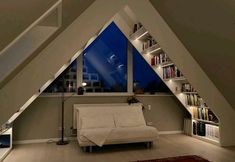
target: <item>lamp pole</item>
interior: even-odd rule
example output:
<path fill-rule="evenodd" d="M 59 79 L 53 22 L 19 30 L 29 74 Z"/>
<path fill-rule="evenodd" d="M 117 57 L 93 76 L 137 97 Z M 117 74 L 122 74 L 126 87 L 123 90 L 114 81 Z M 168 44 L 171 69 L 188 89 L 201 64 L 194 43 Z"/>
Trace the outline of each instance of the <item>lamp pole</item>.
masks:
<path fill-rule="evenodd" d="M 61 138 L 57 143 L 57 145 L 64 145 L 68 144 L 68 141 L 65 141 L 64 138 L 64 102 L 65 104 L 64 92 L 62 92 L 62 105 L 61 120 L 62 123 L 61 124 L 62 129 L 61 127 Z"/>

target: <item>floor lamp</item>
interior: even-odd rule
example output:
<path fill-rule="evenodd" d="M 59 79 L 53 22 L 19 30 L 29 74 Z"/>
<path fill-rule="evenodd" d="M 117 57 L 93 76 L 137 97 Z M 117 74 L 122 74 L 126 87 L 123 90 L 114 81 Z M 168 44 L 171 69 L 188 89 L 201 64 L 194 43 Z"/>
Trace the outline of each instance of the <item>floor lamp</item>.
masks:
<path fill-rule="evenodd" d="M 62 109 L 61 112 L 61 128 L 62 126 L 61 131 L 61 139 L 55 144 L 60 145 L 64 145 L 68 144 L 68 140 L 67 142 L 64 138 L 64 107 L 65 101 L 71 97 L 76 94 L 79 95 L 83 95 L 84 91 L 83 87 L 80 87 L 77 89 L 77 93 L 74 93 L 70 96 L 66 98 L 65 99 L 64 92 L 64 88 L 63 90 L 61 100 L 61 106 L 62 104 L 61 109 Z"/>
<path fill-rule="evenodd" d="M 62 121 L 61 125 L 62 129 L 61 127 L 61 138 L 57 143 L 57 145 L 64 145 L 68 144 L 68 141 L 65 141 L 64 138 L 64 105 L 65 101 L 64 92 L 62 92 L 62 96 L 61 101 L 62 106 L 61 119 L 61 123 Z"/>

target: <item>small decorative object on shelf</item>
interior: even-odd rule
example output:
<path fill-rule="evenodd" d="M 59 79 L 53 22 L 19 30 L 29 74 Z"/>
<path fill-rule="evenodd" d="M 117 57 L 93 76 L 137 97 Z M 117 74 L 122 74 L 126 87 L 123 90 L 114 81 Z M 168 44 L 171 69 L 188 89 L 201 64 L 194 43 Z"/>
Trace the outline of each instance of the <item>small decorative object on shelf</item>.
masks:
<path fill-rule="evenodd" d="M 135 25 L 134 23 L 133 33 L 134 33 L 143 26 L 142 25 L 141 23 L 136 23 Z"/>
<path fill-rule="evenodd" d="M 134 95 L 127 98 L 127 103 L 130 104 L 141 102 L 135 97 L 137 96 Z"/>
<path fill-rule="evenodd" d="M 84 93 L 84 88 L 82 87 L 78 87 L 77 92 L 78 95 L 83 95 Z"/>

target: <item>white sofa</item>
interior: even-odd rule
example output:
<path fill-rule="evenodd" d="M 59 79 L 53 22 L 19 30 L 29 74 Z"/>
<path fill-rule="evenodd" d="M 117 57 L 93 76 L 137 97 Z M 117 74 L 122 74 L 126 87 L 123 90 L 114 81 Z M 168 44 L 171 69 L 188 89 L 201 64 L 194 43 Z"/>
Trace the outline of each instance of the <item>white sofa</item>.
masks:
<path fill-rule="evenodd" d="M 133 104 L 129 105 L 125 103 L 120 103 L 116 104 L 74 104 L 74 123 L 73 127 L 77 128 L 77 139 L 80 146 L 86 149 L 88 146 L 91 153 L 92 146 L 101 146 L 109 144 L 134 143 L 137 142 L 146 142 L 151 147 L 152 142 L 158 138 L 158 132 L 156 128 L 149 126 L 147 126 L 143 115 L 142 108 L 142 104 Z"/>

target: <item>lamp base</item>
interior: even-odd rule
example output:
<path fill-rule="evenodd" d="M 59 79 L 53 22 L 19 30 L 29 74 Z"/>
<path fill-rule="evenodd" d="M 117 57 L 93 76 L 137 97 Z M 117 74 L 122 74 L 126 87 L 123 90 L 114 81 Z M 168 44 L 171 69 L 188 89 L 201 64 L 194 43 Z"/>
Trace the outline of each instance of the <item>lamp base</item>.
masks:
<path fill-rule="evenodd" d="M 60 145 L 67 145 L 69 142 L 68 141 L 60 140 L 55 144 Z"/>

